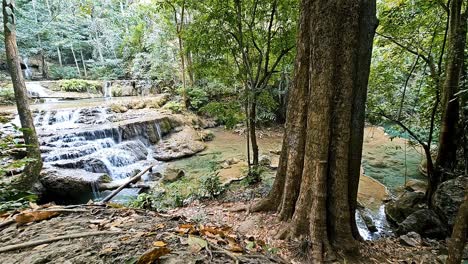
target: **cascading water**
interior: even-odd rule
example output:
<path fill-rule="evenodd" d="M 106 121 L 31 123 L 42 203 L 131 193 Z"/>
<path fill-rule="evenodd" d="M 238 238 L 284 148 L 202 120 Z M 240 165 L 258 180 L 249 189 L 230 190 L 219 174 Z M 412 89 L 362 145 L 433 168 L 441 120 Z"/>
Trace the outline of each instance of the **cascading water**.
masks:
<path fill-rule="evenodd" d="M 162 142 L 162 135 L 161 128 L 159 122 L 156 122 L 155 125 L 158 136 L 158 137 Z"/>
<path fill-rule="evenodd" d="M 24 75 L 26 79 L 31 79 L 32 77 L 32 73 L 31 69 L 30 69 L 28 64 L 29 60 L 26 56 L 23 60 L 23 62 L 26 68 L 24 71 Z"/>
<path fill-rule="evenodd" d="M 112 83 L 110 81 L 106 81 L 108 82 L 105 82 L 104 87 L 104 98 L 111 98 L 112 96 Z"/>

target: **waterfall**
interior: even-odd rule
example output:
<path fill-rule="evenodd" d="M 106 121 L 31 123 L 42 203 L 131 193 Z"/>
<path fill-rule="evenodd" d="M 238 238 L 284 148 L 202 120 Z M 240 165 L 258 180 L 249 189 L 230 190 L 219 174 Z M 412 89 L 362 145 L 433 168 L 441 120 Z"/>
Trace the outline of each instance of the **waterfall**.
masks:
<path fill-rule="evenodd" d="M 108 81 L 106 81 L 104 85 L 104 98 L 112 98 L 112 82 Z"/>
<path fill-rule="evenodd" d="M 97 200 L 100 199 L 101 195 L 99 188 L 99 183 L 100 185 L 99 181 L 94 181 L 89 185 L 91 185 L 91 189 L 93 194 L 93 200 Z"/>
<path fill-rule="evenodd" d="M 155 125 L 159 140 L 162 142 L 163 141 L 161 129 L 159 122 L 156 122 Z"/>
<path fill-rule="evenodd" d="M 28 65 L 28 59 L 26 56 L 23 60 L 23 62 L 26 68 L 24 72 L 25 72 L 25 78 L 27 79 L 31 79 L 32 77 L 32 72 Z"/>

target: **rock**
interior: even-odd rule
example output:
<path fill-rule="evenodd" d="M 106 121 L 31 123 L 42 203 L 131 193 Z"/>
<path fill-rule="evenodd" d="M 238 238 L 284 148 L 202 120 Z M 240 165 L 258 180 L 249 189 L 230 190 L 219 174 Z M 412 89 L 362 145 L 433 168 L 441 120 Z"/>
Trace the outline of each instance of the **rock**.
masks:
<path fill-rule="evenodd" d="M 435 193 L 433 198 L 433 202 L 434 210 L 440 215 L 444 217 L 450 227 L 454 224 L 458 210 L 458 209 L 463 201 L 464 197 L 468 184 L 468 177 L 461 176 L 451 180 L 446 181 L 440 185 Z"/>
<path fill-rule="evenodd" d="M 425 193 L 425 192 L 427 188 L 427 182 L 419 180 L 412 179 L 408 181 L 407 182 L 405 188 L 407 190 L 411 192 L 420 192 Z"/>
<path fill-rule="evenodd" d="M 203 151 L 206 147 L 203 143 L 197 140 L 198 136 L 196 131 L 189 127 L 185 127 L 182 131 L 172 135 L 168 138 L 156 145 L 154 155 L 155 159 L 162 161 L 169 161 L 182 158 L 191 156 L 199 152 Z"/>
<path fill-rule="evenodd" d="M 240 233 L 244 234 L 248 234 L 255 230 L 257 225 L 262 221 L 261 217 L 257 215 L 245 220 L 237 227 L 237 231 Z"/>
<path fill-rule="evenodd" d="M 111 111 L 115 113 L 124 113 L 128 111 L 129 109 L 125 106 L 118 104 L 112 104 L 110 107 Z"/>
<path fill-rule="evenodd" d="M 213 132 L 209 130 L 204 130 L 206 131 L 199 131 L 198 134 L 200 138 L 200 140 L 204 142 L 211 141 L 215 138 L 215 136 Z"/>
<path fill-rule="evenodd" d="M 180 169 L 169 167 L 164 171 L 162 181 L 165 182 L 173 182 L 185 176 L 185 171 L 184 171 L 181 169 Z"/>
<path fill-rule="evenodd" d="M 365 209 L 360 209 L 359 212 L 368 230 L 373 233 L 378 231 L 378 230 L 372 217 L 370 213 Z"/>
<path fill-rule="evenodd" d="M 429 209 L 421 209 L 415 212 L 414 212 L 407 217 L 404 221 L 400 223 L 396 231 L 397 234 L 406 234 L 413 231 L 418 233 L 423 237 L 444 239 L 448 234 L 447 230 L 446 225 L 443 223 L 435 212 Z"/>
<path fill-rule="evenodd" d="M 83 194 L 88 193 L 92 190 L 91 187 L 93 183 L 100 182 L 105 182 L 108 180 L 106 175 L 91 175 L 83 173 L 84 174 L 77 174 L 76 171 L 72 174 L 66 174 L 68 173 L 60 174 L 54 170 L 45 169 L 41 174 L 40 181 L 45 189 L 47 195 L 56 196 L 62 197 L 66 199 L 80 198 Z"/>
<path fill-rule="evenodd" d="M 281 149 L 273 149 L 268 151 L 271 152 L 269 153 L 276 155 L 280 155 L 281 153 Z"/>
<path fill-rule="evenodd" d="M 416 192 L 404 192 L 397 200 L 387 203 L 385 207 L 385 213 L 388 220 L 394 223 L 400 223 L 404 221 L 408 216 L 415 212 L 419 210 L 427 207 L 425 203 L 425 197 L 424 193 Z"/>
<path fill-rule="evenodd" d="M 267 155 L 263 155 L 261 156 L 260 156 L 259 160 L 259 164 L 262 166 L 270 166 L 271 164 L 271 157 Z"/>
<path fill-rule="evenodd" d="M 229 159 L 228 159 L 224 162 L 227 163 L 229 165 L 233 165 L 239 163 L 240 161 L 239 159 L 235 158 L 231 158 Z"/>
<path fill-rule="evenodd" d="M 421 245 L 422 240 L 420 235 L 418 233 L 414 232 L 409 232 L 408 234 L 400 236 L 400 243 L 407 246 L 416 247 L 420 245 Z"/>

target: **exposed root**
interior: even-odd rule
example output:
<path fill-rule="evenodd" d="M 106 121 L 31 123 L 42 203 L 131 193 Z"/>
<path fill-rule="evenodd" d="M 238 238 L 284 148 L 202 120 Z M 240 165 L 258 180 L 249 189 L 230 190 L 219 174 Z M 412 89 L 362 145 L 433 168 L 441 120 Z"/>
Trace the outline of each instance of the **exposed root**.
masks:
<path fill-rule="evenodd" d="M 263 211 L 267 212 L 268 211 L 272 212 L 277 210 L 278 207 L 276 202 L 275 199 L 269 196 L 267 196 L 267 197 L 255 203 L 250 205 L 249 210 L 249 212 L 259 212 Z"/>
<path fill-rule="evenodd" d="M 48 239 L 33 241 L 18 244 L 10 245 L 3 247 L 0 248 L 0 253 L 16 250 L 27 248 L 50 243 L 62 240 L 78 238 L 86 237 L 91 236 L 106 235 L 115 234 L 119 234 L 123 232 L 86 232 L 88 233 L 84 233 L 68 235 L 60 236 Z"/>

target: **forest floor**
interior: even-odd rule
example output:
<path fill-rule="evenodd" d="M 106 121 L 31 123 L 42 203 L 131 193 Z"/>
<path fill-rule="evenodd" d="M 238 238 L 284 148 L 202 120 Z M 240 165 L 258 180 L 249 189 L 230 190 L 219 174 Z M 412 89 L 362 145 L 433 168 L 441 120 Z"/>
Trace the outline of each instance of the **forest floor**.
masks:
<path fill-rule="evenodd" d="M 202 202 L 196 201 L 188 206 L 162 214 L 151 211 L 127 208 L 111 204 L 106 207 L 93 205 L 71 206 L 42 206 L 12 215 L 3 215 L 3 222 L 0 222 L 0 263 L 149 263 L 307 263 L 301 256 L 299 242 L 278 240 L 274 237 L 283 226 L 272 213 L 249 213 L 242 209 L 246 208 L 246 202 L 225 202 L 212 200 Z M 433 245 L 410 247 L 402 246 L 398 239 L 389 238 L 360 243 L 360 257 L 334 263 L 442 263 L 438 258 L 438 248 Z M 12 224 L 4 225 L 8 221 Z"/>

